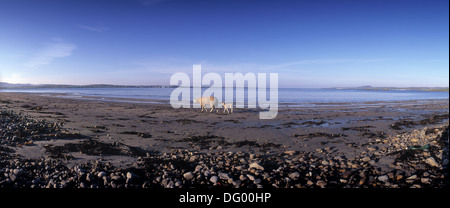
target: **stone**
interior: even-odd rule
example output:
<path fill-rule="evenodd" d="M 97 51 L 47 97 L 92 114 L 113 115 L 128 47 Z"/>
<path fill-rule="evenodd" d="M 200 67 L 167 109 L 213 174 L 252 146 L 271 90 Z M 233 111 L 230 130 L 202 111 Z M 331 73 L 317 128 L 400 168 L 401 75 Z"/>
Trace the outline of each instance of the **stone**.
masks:
<path fill-rule="evenodd" d="M 316 183 L 316 185 L 322 188 L 326 188 L 325 187 L 327 184 L 327 182 L 323 180 L 318 180 Z"/>
<path fill-rule="evenodd" d="M 253 175 L 249 174 L 246 175 L 249 180 L 254 181 L 255 179 L 255 177 Z"/>
<path fill-rule="evenodd" d="M 292 173 L 291 173 L 288 175 L 290 179 L 291 178 L 293 180 L 295 180 L 299 178 L 300 177 L 300 173 L 298 172 L 294 172 Z"/>
<path fill-rule="evenodd" d="M 256 163 L 252 163 L 248 166 L 251 168 L 259 169 L 260 170 L 264 170 L 264 167 L 263 167 L 257 163 L 255 162 Z"/>
<path fill-rule="evenodd" d="M 195 155 L 194 155 L 190 157 L 189 162 L 195 162 L 196 161 L 198 157 Z"/>
<path fill-rule="evenodd" d="M 101 171 L 96 175 L 100 178 L 103 178 L 101 177 L 106 176 L 106 172 L 102 171 Z"/>
<path fill-rule="evenodd" d="M 435 160 L 433 157 L 430 157 L 426 159 L 425 162 L 429 165 L 433 167 L 439 167 L 439 165 Z"/>
<path fill-rule="evenodd" d="M 13 172 L 16 176 L 18 176 L 22 174 L 22 170 L 20 169 L 14 169 Z"/>
<path fill-rule="evenodd" d="M 183 173 L 183 177 L 188 180 L 190 180 L 195 176 L 191 173 L 193 172 L 188 172 L 184 174 Z"/>
<path fill-rule="evenodd" d="M 15 174 L 11 173 L 10 172 L 9 177 L 11 181 L 15 181 L 17 178 L 17 176 Z"/>
<path fill-rule="evenodd" d="M 407 180 L 415 180 L 417 177 L 417 175 L 413 175 L 409 177 L 408 176 Z"/>
<path fill-rule="evenodd" d="M 386 175 L 381 175 L 383 176 L 379 176 L 378 179 L 380 181 L 384 183 L 386 183 L 388 181 L 389 177 Z"/>
<path fill-rule="evenodd" d="M 175 183 L 175 187 L 179 187 L 183 184 L 182 181 L 178 181 Z"/>
<path fill-rule="evenodd" d="M 223 180 L 227 180 L 230 179 L 229 175 L 226 173 L 220 173 L 219 172 L 218 177 Z"/>
<path fill-rule="evenodd" d="M 126 176 L 127 178 L 127 182 L 139 179 L 140 177 L 132 172 L 127 172 Z"/>
<path fill-rule="evenodd" d="M 442 163 L 443 166 L 447 166 L 449 163 L 449 159 L 445 158 Z"/>
<path fill-rule="evenodd" d="M 283 153 L 293 156 L 291 155 L 293 155 L 297 152 L 292 150 L 288 150 Z"/>
<path fill-rule="evenodd" d="M 429 178 L 421 178 L 421 183 L 426 184 L 431 184 L 431 179 Z"/>
<path fill-rule="evenodd" d="M 214 183 L 215 185 L 217 183 L 219 178 L 217 176 L 213 176 L 210 178 L 210 182 Z"/>

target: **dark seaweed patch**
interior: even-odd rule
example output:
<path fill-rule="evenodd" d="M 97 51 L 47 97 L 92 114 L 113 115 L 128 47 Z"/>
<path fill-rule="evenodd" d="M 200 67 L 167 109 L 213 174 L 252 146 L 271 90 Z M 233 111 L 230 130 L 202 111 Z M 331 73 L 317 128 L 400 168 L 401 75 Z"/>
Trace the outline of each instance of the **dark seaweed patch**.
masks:
<path fill-rule="evenodd" d="M 115 142 L 116 143 L 105 143 L 92 139 L 87 140 L 77 143 L 68 143 L 61 146 L 57 146 L 49 145 L 44 147 L 49 154 L 53 157 L 59 158 L 64 157 L 67 153 L 74 152 L 79 152 L 83 154 L 96 156 L 101 155 L 117 155 L 140 156 L 145 156 L 147 152 L 137 147 L 131 147 L 127 145 Z"/>
<path fill-rule="evenodd" d="M 331 134 L 319 132 L 317 133 L 311 133 L 306 135 L 302 135 L 294 134 L 294 137 L 296 137 L 300 139 L 309 138 L 321 137 L 325 137 L 330 139 L 340 137 L 347 137 L 347 135 L 343 134 Z"/>
<path fill-rule="evenodd" d="M 136 135 L 142 138 L 150 138 L 153 136 L 149 133 L 143 132 L 127 131 L 123 131 L 125 132 L 121 132 L 120 134 L 135 135 Z"/>
<path fill-rule="evenodd" d="M 405 127 L 410 128 L 416 125 L 427 125 L 436 124 L 449 119 L 449 114 L 444 114 L 440 115 L 433 115 L 428 118 L 416 122 L 409 120 L 405 120 L 397 122 L 391 125 L 391 128 L 395 130 L 400 130 L 404 129 L 401 127 Z"/>

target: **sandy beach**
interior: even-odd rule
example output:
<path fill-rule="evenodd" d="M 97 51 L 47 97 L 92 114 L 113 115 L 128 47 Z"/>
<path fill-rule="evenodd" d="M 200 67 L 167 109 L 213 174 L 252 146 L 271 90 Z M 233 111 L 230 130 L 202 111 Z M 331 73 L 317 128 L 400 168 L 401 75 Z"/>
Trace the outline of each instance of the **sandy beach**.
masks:
<path fill-rule="evenodd" d="M 317 104 L 312 107 L 281 108 L 275 120 L 260 120 L 256 109 L 236 109 L 231 115 L 220 112 L 202 112 L 198 109 L 173 109 L 169 104 L 156 104 L 75 99 L 26 93 L 0 93 L 0 107 L 2 114 L 0 141 L 0 187 L 228 187 L 300 187 L 448 187 L 448 126 L 449 100 L 355 103 Z M 60 179 L 51 181 L 45 174 L 66 174 Z M 53 167 L 58 172 L 35 173 L 47 166 Z"/>

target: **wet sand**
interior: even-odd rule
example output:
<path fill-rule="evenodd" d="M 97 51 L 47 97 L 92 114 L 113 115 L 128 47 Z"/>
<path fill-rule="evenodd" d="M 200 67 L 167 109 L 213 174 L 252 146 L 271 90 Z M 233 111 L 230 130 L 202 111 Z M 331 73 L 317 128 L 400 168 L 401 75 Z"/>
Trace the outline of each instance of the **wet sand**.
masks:
<path fill-rule="evenodd" d="M 2 146 L 14 150 L 7 154 L 27 159 L 35 159 L 50 158 L 58 160 L 70 167 L 91 161 L 107 162 L 116 167 L 125 168 L 135 167 L 137 162 L 152 155 L 166 155 L 186 151 L 190 154 L 212 154 L 233 153 L 266 157 L 285 155 L 307 154 L 312 157 L 320 158 L 325 166 L 333 159 L 340 158 L 365 161 L 385 174 L 398 167 L 398 154 L 394 153 L 411 145 L 422 146 L 439 137 L 448 125 L 449 100 L 356 103 L 319 104 L 309 107 L 282 108 L 274 120 L 259 120 L 259 110 L 247 109 L 235 109 L 233 114 L 225 114 L 221 111 L 209 113 L 196 109 L 174 109 L 167 104 L 138 103 L 75 99 L 35 94 L 13 93 L 0 93 L 0 108 L 27 116 L 31 119 L 56 125 L 58 131 L 71 132 L 65 138 L 51 137 L 44 139 L 8 143 L 3 141 Z M 100 152 L 96 154 L 90 154 L 80 149 L 82 145 L 114 145 L 123 149 L 119 152 Z M 415 132 L 429 132 L 428 139 L 400 143 L 396 147 L 392 141 L 402 135 L 410 135 Z M 440 163 L 445 159 L 442 155 L 445 150 L 441 149 Z M 317 181 L 312 184 L 320 186 Z M 125 155 L 123 148 L 128 151 Z"/>

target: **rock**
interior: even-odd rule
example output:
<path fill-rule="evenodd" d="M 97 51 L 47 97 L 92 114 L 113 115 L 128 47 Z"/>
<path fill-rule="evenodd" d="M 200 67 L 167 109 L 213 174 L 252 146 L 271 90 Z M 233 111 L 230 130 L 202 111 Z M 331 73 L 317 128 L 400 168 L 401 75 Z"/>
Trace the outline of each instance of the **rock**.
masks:
<path fill-rule="evenodd" d="M 210 178 L 210 182 L 214 183 L 215 185 L 217 183 L 219 178 L 217 176 L 213 176 Z"/>
<path fill-rule="evenodd" d="M 316 183 L 316 185 L 322 188 L 326 188 L 325 187 L 327 184 L 328 183 L 323 180 L 318 180 Z"/>
<path fill-rule="evenodd" d="M 219 173 L 218 177 L 222 180 L 226 180 L 230 179 L 229 175 L 226 173 Z"/>
<path fill-rule="evenodd" d="M 417 175 L 413 175 L 409 177 L 408 176 L 407 180 L 415 180 L 417 177 Z"/>
<path fill-rule="evenodd" d="M 17 176 L 15 174 L 11 173 L 9 175 L 10 180 L 14 182 L 17 178 Z"/>
<path fill-rule="evenodd" d="M 395 175 L 393 174 L 395 173 L 389 172 L 387 175 L 389 179 L 393 179 Z"/>
<path fill-rule="evenodd" d="M 433 157 L 430 157 L 426 159 L 425 162 L 429 165 L 433 167 L 439 167 L 439 165 L 435 160 Z"/>
<path fill-rule="evenodd" d="M 285 151 L 284 153 L 292 156 L 292 155 L 296 154 L 296 151 L 290 150 Z"/>
<path fill-rule="evenodd" d="M 290 179 L 291 178 L 292 180 L 296 180 L 300 177 L 300 173 L 298 172 L 295 172 L 291 173 L 288 175 Z"/>
<path fill-rule="evenodd" d="M 179 187 L 183 184 L 182 181 L 178 181 L 175 183 L 175 187 Z"/>
<path fill-rule="evenodd" d="M 380 181 L 384 183 L 386 183 L 388 180 L 389 179 L 387 175 L 381 175 L 383 176 L 379 176 L 378 179 Z"/>
<path fill-rule="evenodd" d="M 198 156 L 194 155 L 190 157 L 189 162 L 195 162 L 197 160 Z"/>
<path fill-rule="evenodd" d="M 93 177 L 91 173 L 88 173 L 86 176 L 86 181 L 91 182 L 93 181 Z"/>
<path fill-rule="evenodd" d="M 449 163 L 449 159 L 445 158 L 442 163 L 443 166 L 447 166 Z"/>
<path fill-rule="evenodd" d="M 200 172 L 203 168 L 203 166 L 199 165 L 197 165 L 194 171 L 195 172 Z"/>
<path fill-rule="evenodd" d="M 183 177 L 188 180 L 190 180 L 195 176 L 191 173 L 193 172 L 188 172 L 184 174 L 183 173 Z"/>
<path fill-rule="evenodd" d="M 126 176 L 127 178 L 127 183 L 131 182 L 132 181 L 138 180 L 140 177 L 132 172 L 127 172 Z"/>
<path fill-rule="evenodd" d="M 96 175 L 100 178 L 102 178 L 102 177 L 107 175 L 106 172 L 102 171 L 100 172 Z"/>
<path fill-rule="evenodd" d="M 14 169 L 13 172 L 16 176 L 18 176 L 22 174 L 22 170 L 20 169 Z"/>
<path fill-rule="evenodd" d="M 254 181 L 255 179 L 255 177 L 253 175 L 249 174 L 246 175 L 249 180 Z"/>
<path fill-rule="evenodd" d="M 430 178 L 421 178 L 421 183 L 426 184 L 430 184 L 431 182 Z"/>
<path fill-rule="evenodd" d="M 378 150 L 379 149 L 378 146 L 371 146 L 373 147 L 368 147 L 367 149 L 372 152 Z"/>
<path fill-rule="evenodd" d="M 264 167 L 263 167 L 257 163 L 255 162 L 256 163 L 252 163 L 248 166 L 251 168 L 259 169 L 260 170 L 264 170 Z"/>

